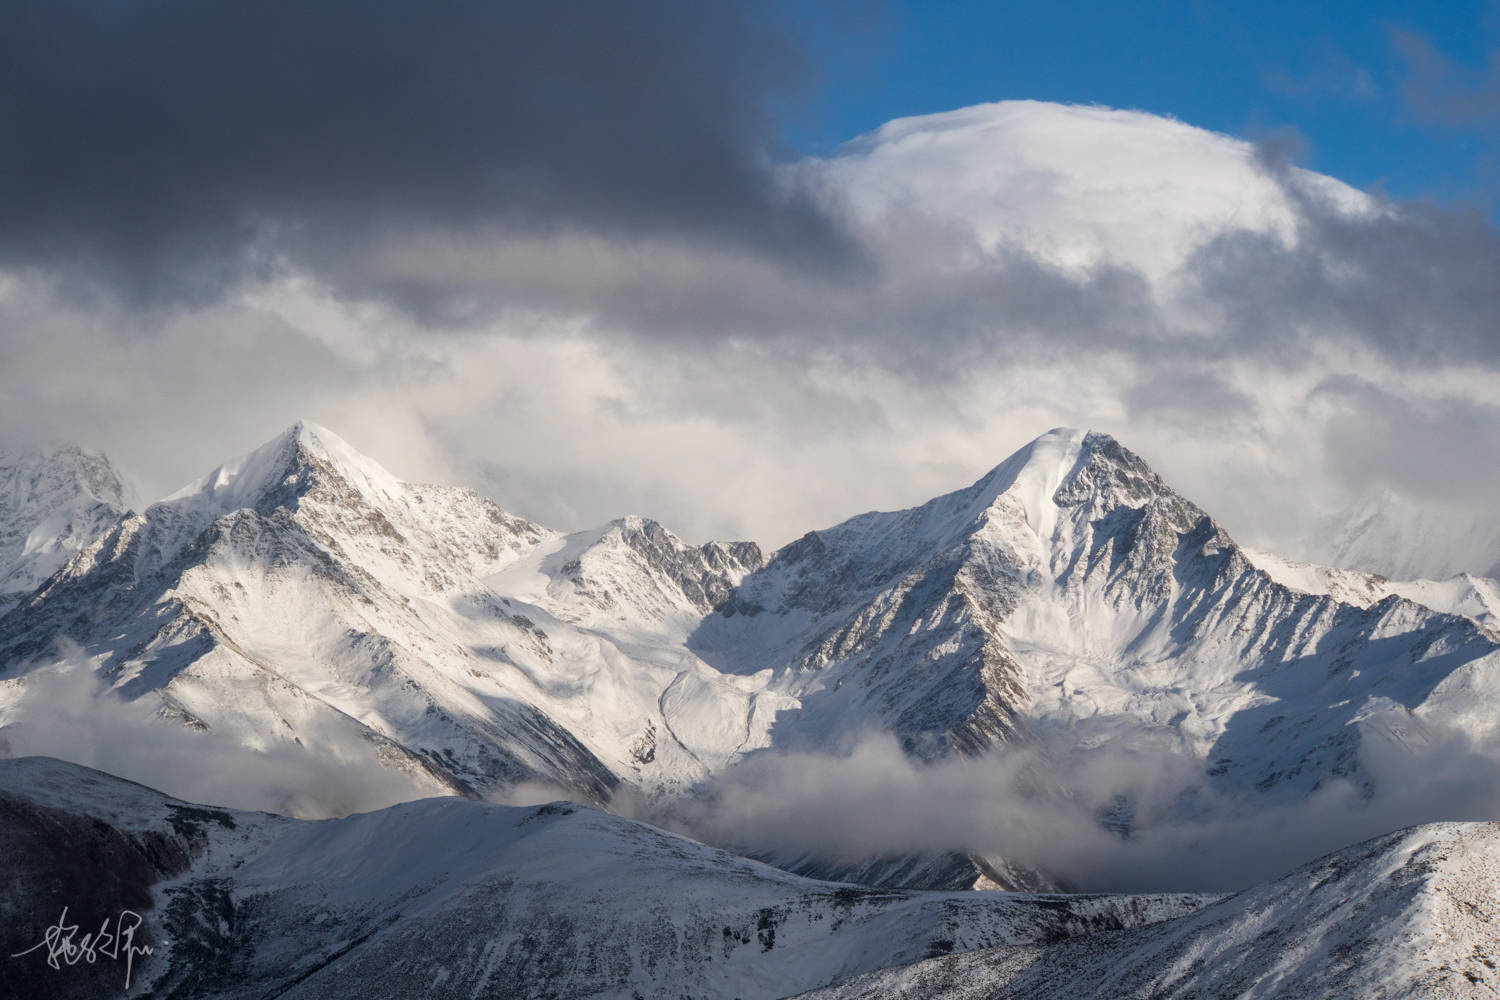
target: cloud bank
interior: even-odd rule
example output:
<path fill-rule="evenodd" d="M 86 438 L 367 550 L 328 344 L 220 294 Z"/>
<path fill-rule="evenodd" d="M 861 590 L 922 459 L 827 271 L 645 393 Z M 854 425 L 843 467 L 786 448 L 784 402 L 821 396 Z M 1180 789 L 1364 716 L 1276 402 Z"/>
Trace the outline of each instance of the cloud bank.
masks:
<path fill-rule="evenodd" d="M 191 802 L 319 819 L 382 808 L 397 803 L 442 793 L 436 785 L 381 767 L 368 744 L 330 730 L 316 731 L 317 751 L 285 743 L 265 750 L 252 750 L 215 733 L 195 731 L 163 715 L 157 698 L 127 701 L 107 690 L 75 647 L 63 659 L 26 674 L 26 682 L 0 719 L 0 753 L 9 756 L 49 756 L 109 772 Z"/>
<path fill-rule="evenodd" d="M 1075 891 L 1235 891 L 1282 874 L 1332 851 L 1415 823 L 1500 819 L 1500 755 L 1456 733 L 1432 732 L 1424 746 L 1412 747 L 1368 730 L 1360 752 L 1364 773 L 1360 784 L 1334 780 L 1297 804 L 1265 803 L 1222 794 L 1205 775 L 1202 763 L 1166 749 L 1141 746 L 1050 752 L 1035 748 L 1004 748 L 981 758 L 924 763 L 911 759 L 890 737 L 870 736 L 844 755 L 769 753 L 753 756 L 707 784 L 702 797 L 654 820 L 733 850 L 838 863 L 922 853 L 955 852 L 986 855 L 1048 875 Z"/>
<path fill-rule="evenodd" d="M 0 141 L 16 173 L 0 196 L 0 423 L 8 439 L 77 439 L 105 450 L 157 496 L 304 417 L 328 425 L 404 477 L 472 484 L 515 511 L 568 530 L 638 511 L 694 538 L 748 536 L 771 546 L 865 509 L 905 506 L 968 483 L 1040 432 L 1057 425 L 1091 426 L 1117 435 L 1248 544 L 1318 558 L 1325 518 L 1373 491 L 1390 490 L 1419 502 L 1440 492 L 1455 524 L 1489 519 L 1500 441 L 1486 431 L 1500 359 L 1500 237 L 1490 219 L 1462 209 L 1389 201 L 1280 162 L 1272 152 L 1151 114 L 1014 101 L 893 122 L 824 158 L 788 159 L 775 110 L 817 84 L 794 33 L 755 5 L 658 4 L 648 22 L 630 8 L 584 0 L 542 6 L 317 2 L 233 11 L 172 0 L 124 5 L 24 2 L 0 14 Z M 1493 567 L 1500 553 L 1427 560 L 1427 574 Z M 1412 49 L 1412 87 L 1441 88 Z M 1385 434 L 1396 413 L 1417 416 Z"/>

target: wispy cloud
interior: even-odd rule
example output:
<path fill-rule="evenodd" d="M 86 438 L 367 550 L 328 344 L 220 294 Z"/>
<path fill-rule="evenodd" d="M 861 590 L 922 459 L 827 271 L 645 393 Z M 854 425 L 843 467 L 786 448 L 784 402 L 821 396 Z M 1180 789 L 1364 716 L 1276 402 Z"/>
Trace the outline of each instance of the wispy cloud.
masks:
<path fill-rule="evenodd" d="M 1476 126 L 1492 126 L 1500 121 L 1500 48 L 1489 48 L 1483 65 L 1477 66 L 1461 63 L 1436 47 L 1430 39 L 1418 32 L 1393 27 L 1387 30 L 1391 43 L 1400 60 L 1404 74 L 1401 83 L 1401 93 L 1409 112 L 1422 122 L 1452 128 L 1470 128 Z"/>

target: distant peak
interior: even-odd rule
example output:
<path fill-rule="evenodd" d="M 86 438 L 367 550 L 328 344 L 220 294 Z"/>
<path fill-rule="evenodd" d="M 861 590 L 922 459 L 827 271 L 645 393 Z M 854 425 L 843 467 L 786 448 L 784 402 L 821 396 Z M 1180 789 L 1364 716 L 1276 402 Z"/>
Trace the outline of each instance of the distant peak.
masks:
<path fill-rule="evenodd" d="M 11 450 L 0 449 L 0 489 L 5 495 L 0 501 L 0 505 L 22 503 L 27 496 L 41 500 L 50 497 L 50 502 L 61 502 L 59 498 L 65 493 L 84 493 L 97 501 L 123 510 L 133 502 L 133 488 L 117 471 L 104 453 L 69 442 Z"/>

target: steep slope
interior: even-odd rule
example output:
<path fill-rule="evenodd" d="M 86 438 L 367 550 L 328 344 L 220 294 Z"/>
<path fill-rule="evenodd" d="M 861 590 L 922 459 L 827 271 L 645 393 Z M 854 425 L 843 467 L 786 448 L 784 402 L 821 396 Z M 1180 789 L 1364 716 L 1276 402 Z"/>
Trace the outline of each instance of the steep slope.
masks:
<path fill-rule="evenodd" d="M 695 652 L 729 672 L 773 671 L 771 687 L 799 700 L 800 709 L 780 715 L 771 735 L 776 745 L 828 745 L 864 726 L 899 733 L 918 754 L 977 753 L 1021 738 L 1067 747 L 1154 734 L 1211 767 L 1217 784 L 1236 795 L 1304 796 L 1329 776 L 1357 774 L 1360 729 L 1386 709 L 1446 711 L 1460 685 L 1493 700 L 1500 648 L 1473 620 L 1438 612 L 1393 595 L 1365 607 L 1291 589 L 1256 567 L 1210 516 L 1170 489 L 1136 456 L 1105 435 L 1057 430 L 1037 440 L 973 486 L 905 512 L 862 515 L 827 531 L 811 533 L 772 556 L 690 639 Z"/>
<path fill-rule="evenodd" d="M 105 456 L 73 446 L 50 449 L 13 452 L 0 451 L 0 613 L 20 600 L 65 564 L 72 555 L 98 538 L 128 511 L 128 489 Z"/>
<path fill-rule="evenodd" d="M 522 809 L 445 798 L 412 802 L 376 812 L 316 823 L 190 805 L 97 772 L 43 758 L 0 760 L 0 846 L 6 853 L 8 892 L 0 897 L 0 946 L 11 956 L 35 944 L 67 905 L 70 919 L 90 928 L 128 908 L 142 917 L 136 942 L 154 951 L 134 956 L 134 992 L 161 998 L 317 997 L 321 1000 L 432 997 L 777 997 L 889 965 L 971 948 L 1032 944 L 1179 916 L 1210 901 L 1203 896 L 1015 897 L 985 893 L 931 894 L 875 891 L 802 879 L 638 824 L 564 803 Z M 49 970 L 40 952 L 5 960 L 6 985 L 35 998 L 121 996 L 122 960 Z"/>
<path fill-rule="evenodd" d="M 628 789 L 662 808 L 752 755 L 786 750 L 840 755 L 867 733 L 893 734 L 914 758 L 980 757 L 1024 744 L 1045 763 L 1078 751 L 1152 746 L 1189 761 L 1213 794 L 1245 811 L 1302 800 L 1337 777 L 1378 795 L 1360 748 L 1371 737 L 1419 751 L 1443 731 L 1486 742 L 1500 725 L 1500 643 L 1473 618 L 1439 612 L 1399 594 L 1309 593 L 1257 565 L 1206 513 L 1168 487 L 1142 460 L 1105 435 L 1063 430 L 1044 435 L 970 486 L 907 511 L 865 514 L 803 537 L 767 559 L 750 543 L 690 545 L 649 519 L 630 518 L 565 536 L 510 515 L 468 491 L 404 484 L 321 428 L 302 426 L 118 525 L 0 619 L 0 726 L 25 725 L 24 692 L 68 638 L 112 691 L 250 752 L 288 748 L 325 758 L 376 760 L 409 780 L 400 797 L 439 791 L 497 797 L 536 781 L 599 804 Z M 957 844 L 951 853 L 845 858 L 804 850 L 765 856 L 803 873 L 897 884 L 1045 887 L 1068 873 L 1031 873 L 1000 855 L 969 859 Z M 1126 789 L 1110 812 L 1111 827 L 1128 836 L 1146 820 Z"/>
<path fill-rule="evenodd" d="M 1500 824 L 1438 824 L 1410 829 L 1352 847 L 1308 865 L 1279 880 L 1246 891 L 1177 920 L 1144 927 L 1075 938 L 1046 947 L 1014 946 L 931 959 L 906 968 L 875 972 L 836 987 L 804 994 L 805 1000 L 933 997 L 1041 1000 L 1096 996 L 1116 998 L 1281 997 L 1296 1000 L 1324 998 L 1500 998 L 1500 909 Z"/>
<path fill-rule="evenodd" d="M 757 737 L 749 723 L 754 695 L 739 678 L 720 679 L 683 649 L 681 636 L 761 558 L 754 545 L 689 547 L 652 522 L 628 518 L 597 531 L 565 537 L 511 515 L 469 491 L 403 483 L 322 428 L 302 424 L 129 519 L 72 561 L 0 624 L 0 725 L 15 722 L 27 676 L 54 655 L 59 639 L 72 640 L 115 695 L 159 702 L 163 713 L 251 751 L 293 746 L 322 757 L 377 760 L 428 793 L 503 794 L 521 784 L 541 781 L 589 801 L 605 802 L 622 777 L 649 788 L 699 779 Z"/>

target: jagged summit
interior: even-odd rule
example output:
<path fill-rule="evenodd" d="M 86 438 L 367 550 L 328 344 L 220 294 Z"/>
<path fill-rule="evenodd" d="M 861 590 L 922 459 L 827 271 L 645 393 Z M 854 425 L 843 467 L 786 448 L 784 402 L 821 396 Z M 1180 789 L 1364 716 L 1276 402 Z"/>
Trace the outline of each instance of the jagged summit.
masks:
<path fill-rule="evenodd" d="M 1112 510 L 1150 510 L 1153 521 L 1165 517 L 1184 530 L 1206 514 L 1177 494 L 1140 458 L 1106 433 L 1058 427 L 1030 442 L 971 485 L 902 511 L 864 513 L 827 529 L 810 532 L 779 550 L 772 560 L 783 565 L 810 565 L 809 560 L 837 559 L 836 591 L 879 589 L 894 578 L 968 545 L 979 535 L 1005 550 L 1011 560 L 1044 566 L 1071 544 L 1055 537 L 1067 512 L 1075 509 L 1086 522 L 1105 518 Z M 820 579 L 804 588 L 821 603 L 832 603 L 827 579 Z"/>
<path fill-rule="evenodd" d="M 281 505 L 308 487 L 317 475 L 340 478 L 365 494 L 393 494 L 401 481 L 329 430 L 311 422 L 300 421 L 265 444 L 223 465 L 159 502 L 185 510 L 195 508 L 213 516 L 238 509 Z"/>
<path fill-rule="evenodd" d="M 1045 533 L 1055 521 L 1056 507 L 1088 503 L 1097 513 L 1119 506 L 1137 506 L 1154 499 L 1181 499 L 1146 462 L 1107 433 L 1069 428 L 1054 428 L 1023 447 L 969 488 L 982 498 L 1008 494 L 1020 502 L 1028 524 L 1039 533 Z"/>
<path fill-rule="evenodd" d="M 554 579 L 548 591 L 571 618 L 614 621 L 624 618 L 664 621 L 675 616 L 688 625 L 725 603 L 744 575 L 761 567 L 765 559 L 756 543 L 711 541 L 699 546 L 690 545 L 655 520 L 630 514 L 596 529 L 568 536 L 567 543 L 554 559 Z"/>
<path fill-rule="evenodd" d="M 112 529 L 0 619 L 0 722 L 62 638 L 75 642 L 110 687 L 237 745 L 372 760 L 429 791 L 486 794 L 541 780 L 601 803 L 619 786 L 671 798 L 762 750 L 838 751 L 870 731 L 893 737 L 914 757 L 981 756 L 1021 742 L 1056 747 L 1123 745 L 1145 737 L 1200 763 L 1217 794 L 1292 802 L 1334 776 L 1360 780 L 1360 746 L 1394 704 L 1407 711 L 1390 736 L 1424 714 L 1491 727 L 1496 696 L 1481 684 L 1500 655 L 1493 633 L 1397 596 L 1371 604 L 1305 591 L 1254 565 L 1203 511 L 1175 492 L 1140 458 L 1106 433 L 1060 428 L 1043 434 L 968 486 L 904 511 L 867 513 L 807 535 L 766 559 L 752 543 L 689 544 L 649 518 L 628 517 L 566 536 L 511 515 L 469 490 L 404 483 L 324 428 L 303 422 Z M 960 882 L 979 873 L 944 859 L 895 859 L 884 870 L 943 872 Z"/>

